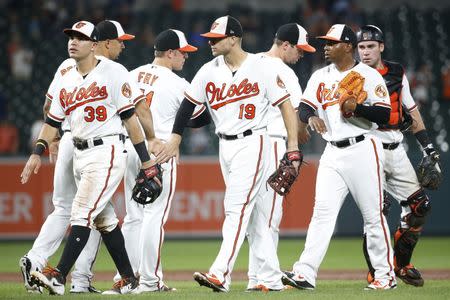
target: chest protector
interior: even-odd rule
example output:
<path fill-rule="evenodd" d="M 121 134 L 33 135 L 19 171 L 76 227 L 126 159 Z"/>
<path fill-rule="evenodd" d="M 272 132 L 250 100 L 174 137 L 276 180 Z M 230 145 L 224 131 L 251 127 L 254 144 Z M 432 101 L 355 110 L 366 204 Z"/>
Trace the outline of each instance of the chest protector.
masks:
<path fill-rule="evenodd" d="M 389 120 L 388 124 L 379 124 L 379 129 L 386 130 L 399 129 L 403 119 L 403 109 L 400 97 L 401 92 L 402 88 L 402 81 L 404 73 L 403 67 L 399 64 L 394 62 L 383 61 L 385 68 L 377 71 L 382 75 L 387 87 L 389 93 L 391 105 L 391 111 Z"/>

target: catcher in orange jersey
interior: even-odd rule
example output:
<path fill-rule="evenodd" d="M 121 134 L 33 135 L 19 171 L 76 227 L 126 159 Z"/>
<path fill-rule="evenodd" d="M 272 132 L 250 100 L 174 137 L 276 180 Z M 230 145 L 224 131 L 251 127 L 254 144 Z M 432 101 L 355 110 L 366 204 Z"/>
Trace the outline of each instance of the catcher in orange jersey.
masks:
<path fill-rule="evenodd" d="M 427 215 L 431 207 L 429 199 L 422 187 L 437 188 L 440 178 L 439 154 L 435 149 L 429 138 L 419 111 L 411 95 L 409 84 L 402 65 L 394 62 L 382 60 L 381 54 L 384 50 L 384 40 L 382 31 L 378 27 L 371 25 L 365 25 L 357 34 L 358 50 L 361 61 L 375 69 L 383 76 L 389 92 L 392 108 L 388 124 L 380 125 L 374 134 L 382 140 L 385 157 L 384 168 L 386 180 L 385 190 L 400 204 L 402 209 L 399 226 L 394 236 L 394 259 L 396 275 L 408 284 L 416 286 L 423 286 L 424 280 L 419 272 L 411 263 L 412 255 Z M 423 176 L 431 176 L 427 182 L 419 181 L 402 144 L 403 137 L 402 130 L 410 127 L 422 147 L 424 155 L 424 162 L 430 162 L 430 172 Z M 364 237 L 364 251 L 369 270 L 368 282 L 372 280 L 374 271 L 370 259 L 367 254 L 366 234 Z M 389 203 L 386 196 L 384 213 L 388 213 Z"/>
<path fill-rule="evenodd" d="M 292 272 L 284 272 L 283 283 L 301 289 L 314 289 L 319 268 L 327 250 L 339 211 L 348 193 L 351 193 L 361 212 L 367 232 L 368 252 L 375 270 L 375 280 L 366 287 L 367 290 L 384 290 L 396 288 L 389 229 L 382 211 L 383 155 L 381 141 L 371 135 L 377 123 L 386 123 L 389 117 L 390 105 L 386 86 L 380 74 L 369 67 L 354 60 L 353 55 L 356 44 L 356 34 L 345 24 L 334 24 L 326 35 L 317 38 L 325 40 L 325 57 L 331 64 L 313 73 L 308 83 L 299 106 L 299 114 L 301 122 L 308 123 L 312 130 L 319 132 L 328 143 L 321 157 L 317 175 L 314 211 L 308 230 L 305 247 L 298 261 L 294 263 Z"/>

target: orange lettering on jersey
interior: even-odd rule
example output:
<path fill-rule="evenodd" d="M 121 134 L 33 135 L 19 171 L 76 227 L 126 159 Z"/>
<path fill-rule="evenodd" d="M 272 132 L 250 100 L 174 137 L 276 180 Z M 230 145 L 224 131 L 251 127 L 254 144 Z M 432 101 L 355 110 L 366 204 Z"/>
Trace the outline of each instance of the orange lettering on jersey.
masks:
<path fill-rule="evenodd" d="M 62 77 L 64 75 L 74 67 L 72 66 L 70 66 L 64 69 L 60 70 Z"/>
<path fill-rule="evenodd" d="M 66 116 L 73 110 L 78 107 L 88 103 L 105 99 L 108 97 L 108 92 L 107 94 L 106 86 L 98 87 L 96 82 L 94 82 L 87 88 L 83 88 L 83 87 L 78 90 L 76 86 L 72 92 L 65 91 L 67 90 L 63 88 L 60 92 L 60 97 L 59 95 L 60 102 L 62 106 L 66 111 Z"/>
<path fill-rule="evenodd" d="M 142 72 L 141 71 L 138 75 L 138 82 L 141 82 L 145 84 L 149 84 L 151 87 L 154 83 L 159 77 L 150 73 Z"/>
<path fill-rule="evenodd" d="M 337 89 L 336 83 L 332 85 L 330 89 L 325 87 L 325 83 L 321 82 L 318 87 L 316 93 L 316 95 L 318 102 L 322 104 L 322 108 L 325 110 L 328 106 L 336 105 L 339 101 L 337 101 L 338 97 L 336 93 Z"/>
<path fill-rule="evenodd" d="M 242 82 L 237 85 L 232 83 L 227 90 L 227 84 L 223 83 L 221 87 L 216 87 L 213 82 L 208 82 L 205 89 L 207 97 L 211 106 L 211 108 L 216 110 L 225 105 L 248 98 L 258 95 L 260 91 L 259 86 L 257 82 L 253 83 L 249 83 L 248 79 L 244 79 Z"/>

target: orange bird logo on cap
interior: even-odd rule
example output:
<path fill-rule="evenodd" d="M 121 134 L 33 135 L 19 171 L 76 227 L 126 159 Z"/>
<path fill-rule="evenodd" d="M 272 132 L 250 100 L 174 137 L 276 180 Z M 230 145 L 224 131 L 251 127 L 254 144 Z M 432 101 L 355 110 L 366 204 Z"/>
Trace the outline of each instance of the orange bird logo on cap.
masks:
<path fill-rule="evenodd" d="M 79 29 L 80 28 L 86 25 L 86 23 L 82 22 L 78 22 L 75 26 L 75 28 Z"/>

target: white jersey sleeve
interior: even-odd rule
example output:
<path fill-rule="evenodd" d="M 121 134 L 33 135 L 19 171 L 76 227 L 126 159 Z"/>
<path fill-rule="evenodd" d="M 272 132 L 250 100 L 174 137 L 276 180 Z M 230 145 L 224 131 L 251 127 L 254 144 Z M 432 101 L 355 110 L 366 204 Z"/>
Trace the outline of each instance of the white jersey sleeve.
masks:
<path fill-rule="evenodd" d="M 217 59 L 216 59 L 202 66 L 200 70 L 196 74 L 184 93 L 184 95 L 188 100 L 197 105 L 201 105 L 207 101 L 206 90 L 205 92 L 206 81 L 206 77 L 211 63 L 217 63 Z"/>
<path fill-rule="evenodd" d="M 48 88 L 46 96 L 49 100 L 54 100 L 52 99 L 56 96 L 55 94 L 55 90 L 56 82 L 69 71 L 76 66 L 76 63 L 74 59 L 70 58 L 67 59 L 61 63 L 54 75 L 53 79 Z"/>
<path fill-rule="evenodd" d="M 318 76 L 317 75 L 318 71 L 317 71 L 312 74 L 312 75 L 308 81 L 307 85 L 300 101 L 302 103 L 306 104 L 311 107 L 315 110 L 317 110 L 320 105 L 319 101 L 317 97 L 317 93 L 319 84 Z"/>
<path fill-rule="evenodd" d="M 410 88 L 409 82 L 406 76 L 406 74 L 403 75 L 402 84 L 402 88 L 400 98 L 401 96 L 401 102 L 404 107 L 409 111 L 411 111 L 417 108 L 417 105 L 414 100 L 411 93 Z"/>
<path fill-rule="evenodd" d="M 390 107 L 391 106 L 390 101 L 388 90 L 386 86 L 385 82 L 381 74 L 376 70 L 364 64 L 359 63 L 360 68 L 356 71 L 360 71 L 365 79 L 364 84 L 364 89 L 367 93 L 367 98 L 364 104 L 367 105 Z"/>
<path fill-rule="evenodd" d="M 112 81 L 113 86 L 111 88 L 112 95 L 111 96 L 112 103 L 117 107 L 117 113 L 119 114 L 125 111 L 134 107 L 133 101 L 136 97 L 136 88 L 133 84 L 134 92 L 130 83 L 129 73 L 126 68 L 119 64 L 115 64 L 113 80 Z"/>
<path fill-rule="evenodd" d="M 271 72 L 263 72 L 265 76 L 266 82 L 266 97 L 274 107 L 279 105 L 289 99 L 290 95 L 287 89 L 286 83 L 281 71 L 280 66 L 278 62 L 272 59 L 267 59 L 266 57 L 265 61 L 269 64 L 266 66 L 267 70 L 274 70 Z"/>

